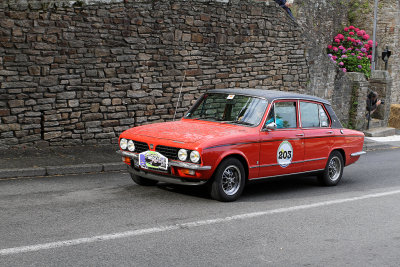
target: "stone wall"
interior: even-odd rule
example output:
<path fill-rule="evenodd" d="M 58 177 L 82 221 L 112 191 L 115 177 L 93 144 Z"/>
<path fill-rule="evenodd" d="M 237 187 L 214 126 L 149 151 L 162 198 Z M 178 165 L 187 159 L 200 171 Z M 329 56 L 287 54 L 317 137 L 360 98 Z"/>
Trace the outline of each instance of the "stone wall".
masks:
<path fill-rule="evenodd" d="M 182 115 L 198 95 L 208 89 L 230 87 L 254 87 L 268 89 L 291 90 L 305 92 L 309 78 L 309 72 L 301 30 L 273 1 L 258 3 L 247 1 L 194 1 L 140 0 L 121 3 L 86 5 L 82 6 L 50 5 L 23 4 L 9 5 L 0 9 L 0 146 L 43 143 L 53 145 L 66 145 L 86 143 L 104 143 L 115 142 L 122 131 L 136 125 L 172 119 L 175 105 L 181 85 L 183 89 L 183 98 L 178 109 L 178 118 Z"/>
<path fill-rule="evenodd" d="M 272 0 L 259 1 L 219 0 L 96 0 L 74 1 L 32 0 L 5 0 L 0 3 L 0 148 L 21 144 L 62 145 L 116 143 L 119 134 L 124 130 L 133 126 L 172 119 L 180 89 L 184 95 L 178 106 L 177 118 L 181 117 L 191 104 L 202 92 L 213 88 L 236 87 L 288 90 L 320 96 L 331 101 L 336 112 L 344 124 L 348 123 L 351 105 L 352 83 L 327 57 L 325 48 L 335 34 L 347 24 L 346 2 L 339 0 L 297 0 L 293 9 L 297 19 L 296 23 Z M 396 16 L 396 5 L 392 10 L 383 5 L 388 32 L 381 36 L 392 38 L 394 44 L 399 41 L 398 37 L 400 16 Z M 399 65 L 390 64 L 392 77 L 397 75 Z M 392 63 L 398 58 L 398 50 L 393 49 Z M 393 77 L 393 85 L 398 88 L 400 78 Z M 395 92 L 391 95 L 398 99 L 400 94 Z"/>
<path fill-rule="evenodd" d="M 381 53 L 388 45 L 393 55 L 389 58 L 388 70 L 393 80 L 392 95 L 392 103 L 400 103 L 400 23 L 400 0 L 380 0 L 378 3 L 377 28 L 376 39 L 378 43 L 377 63 L 376 68 L 378 70 L 384 70 L 384 62 L 381 58 Z M 355 26 L 366 30 L 372 38 L 373 31 L 374 5 L 374 0 L 357 0 L 361 3 L 360 10 L 355 10 L 355 19 L 354 24 Z"/>

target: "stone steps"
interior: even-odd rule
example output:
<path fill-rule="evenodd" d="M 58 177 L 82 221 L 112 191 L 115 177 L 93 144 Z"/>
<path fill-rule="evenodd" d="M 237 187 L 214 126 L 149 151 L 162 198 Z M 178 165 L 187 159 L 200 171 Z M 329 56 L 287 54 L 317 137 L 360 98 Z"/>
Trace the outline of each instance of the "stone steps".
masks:
<path fill-rule="evenodd" d="M 391 136 L 396 134 L 396 130 L 395 128 L 387 127 L 379 127 L 375 128 L 370 128 L 369 130 L 365 130 L 364 133 L 366 137 L 380 137 Z"/>
<path fill-rule="evenodd" d="M 383 127 L 384 126 L 384 122 L 383 120 L 375 119 L 374 118 L 370 120 L 370 124 L 369 127 L 370 129 Z M 367 124 L 369 122 L 366 122 L 366 126 Z"/>

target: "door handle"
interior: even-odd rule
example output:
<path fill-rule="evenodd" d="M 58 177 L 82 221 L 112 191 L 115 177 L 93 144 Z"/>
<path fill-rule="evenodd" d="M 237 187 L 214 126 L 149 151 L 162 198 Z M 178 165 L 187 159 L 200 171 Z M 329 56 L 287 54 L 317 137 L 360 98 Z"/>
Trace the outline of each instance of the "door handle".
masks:
<path fill-rule="evenodd" d="M 298 137 L 303 136 L 304 136 L 304 134 L 296 134 L 296 136 L 300 136 Z"/>
<path fill-rule="evenodd" d="M 327 131 L 328 134 L 333 134 L 333 131 Z"/>

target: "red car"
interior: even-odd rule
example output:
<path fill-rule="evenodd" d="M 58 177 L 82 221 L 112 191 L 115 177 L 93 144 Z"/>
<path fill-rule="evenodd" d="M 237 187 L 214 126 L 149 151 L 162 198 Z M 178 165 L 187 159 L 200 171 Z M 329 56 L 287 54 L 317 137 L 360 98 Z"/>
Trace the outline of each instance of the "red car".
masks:
<path fill-rule="evenodd" d="M 293 174 L 315 173 L 322 184 L 329 186 L 336 185 L 341 179 L 344 167 L 356 162 L 363 153 L 364 136 L 362 132 L 343 128 L 328 101 L 313 96 L 277 91 L 254 89 L 214 89 L 204 94 L 180 121 L 158 123 L 131 128 L 120 135 L 119 144 L 120 148 L 119 153 L 127 165 L 133 181 L 140 185 L 154 185 L 159 182 L 188 185 L 208 185 L 212 198 L 222 201 L 234 201 L 239 197 L 248 181 Z"/>

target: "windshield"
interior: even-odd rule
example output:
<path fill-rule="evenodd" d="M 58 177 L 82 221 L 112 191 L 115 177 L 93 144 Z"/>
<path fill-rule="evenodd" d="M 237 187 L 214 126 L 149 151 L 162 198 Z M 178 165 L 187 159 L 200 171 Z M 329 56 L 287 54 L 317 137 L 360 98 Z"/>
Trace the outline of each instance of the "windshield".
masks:
<path fill-rule="evenodd" d="M 185 118 L 218 121 L 227 123 L 240 124 L 250 126 L 257 126 L 261 121 L 267 106 L 267 100 L 255 97 L 240 95 L 217 93 L 210 93 L 208 94 L 204 94 L 200 100 L 196 104 L 186 115 Z"/>

